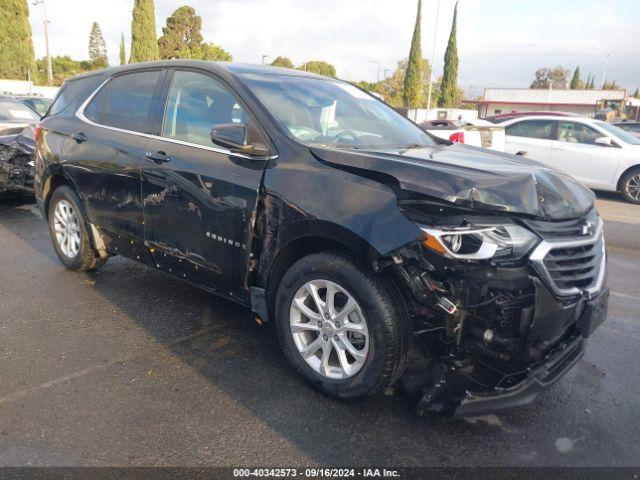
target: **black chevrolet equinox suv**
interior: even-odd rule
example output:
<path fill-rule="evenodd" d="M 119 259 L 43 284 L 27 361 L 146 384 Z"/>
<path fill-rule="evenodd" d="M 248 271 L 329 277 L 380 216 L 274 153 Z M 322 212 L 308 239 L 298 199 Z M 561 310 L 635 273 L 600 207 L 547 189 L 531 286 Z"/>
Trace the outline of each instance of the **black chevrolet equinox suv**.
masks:
<path fill-rule="evenodd" d="M 262 321 L 274 323 L 285 356 L 297 372 L 321 392 L 339 398 L 358 398 L 396 386 L 416 399 L 419 410 L 455 415 L 472 415 L 526 404 L 581 360 L 587 339 L 606 318 L 608 299 L 603 223 L 594 207 L 594 195 L 579 182 L 525 158 L 435 140 L 383 102 L 347 82 L 297 71 L 266 67 L 191 61 L 169 61 L 116 67 L 68 79 L 37 131 L 35 192 L 49 226 L 55 252 L 68 269 L 80 271 L 98 268 L 112 255 L 123 255 L 252 309 Z"/>

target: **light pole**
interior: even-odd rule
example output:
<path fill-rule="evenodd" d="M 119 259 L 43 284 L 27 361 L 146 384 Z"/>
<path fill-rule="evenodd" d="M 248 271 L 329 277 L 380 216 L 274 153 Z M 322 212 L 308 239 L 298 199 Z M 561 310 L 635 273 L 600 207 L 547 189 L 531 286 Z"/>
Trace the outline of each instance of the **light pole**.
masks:
<path fill-rule="evenodd" d="M 51 59 L 49 46 L 48 27 L 49 19 L 48 21 L 45 0 L 33 0 L 33 6 L 43 5 L 44 13 L 44 22 L 45 42 L 46 48 L 47 70 L 47 85 L 51 86 L 53 83 L 52 60 Z"/>
<path fill-rule="evenodd" d="M 601 89 L 604 89 L 605 84 L 606 80 L 606 76 L 607 66 L 610 55 L 610 53 L 608 53 L 605 57 L 603 65 L 602 78 Z"/>
<path fill-rule="evenodd" d="M 439 22 L 440 0 L 436 0 L 437 8 L 436 19 L 434 31 L 433 42 L 429 80 L 428 93 L 426 109 L 428 114 L 430 107 L 432 94 L 433 74 L 435 66 L 435 61 L 436 45 Z"/>

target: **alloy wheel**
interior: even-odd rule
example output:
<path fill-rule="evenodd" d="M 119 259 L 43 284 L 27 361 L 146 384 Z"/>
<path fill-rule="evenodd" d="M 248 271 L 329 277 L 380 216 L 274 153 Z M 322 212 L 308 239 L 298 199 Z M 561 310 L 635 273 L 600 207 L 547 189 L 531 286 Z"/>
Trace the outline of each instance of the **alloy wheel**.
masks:
<path fill-rule="evenodd" d="M 66 256 L 71 259 L 76 257 L 80 249 L 81 239 L 81 235 L 78 217 L 72 205 L 67 200 L 61 200 L 55 205 L 54 216 L 54 229 L 56 241 L 62 253 Z"/>
<path fill-rule="evenodd" d="M 625 185 L 625 189 L 628 196 L 636 201 L 640 201 L 640 173 L 629 178 Z"/>
<path fill-rule="evenodd" d="M 320 279 L 306 282 L 297 292 L 292 301 L 290 311 L 290 327 L 294 342 L 301 356 L 312 369 L 324 377 L 340 380 L 352 377 L 364 366 L 369 349 L 369 334 L 366 320 L 358 303 L 350 293 L 336 282 Z"/>

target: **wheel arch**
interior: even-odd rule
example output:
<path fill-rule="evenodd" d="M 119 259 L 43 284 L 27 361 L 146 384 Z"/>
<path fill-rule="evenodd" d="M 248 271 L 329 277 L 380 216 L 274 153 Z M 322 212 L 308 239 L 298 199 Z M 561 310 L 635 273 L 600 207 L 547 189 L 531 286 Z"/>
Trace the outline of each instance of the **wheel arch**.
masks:
<path fill-rule="evenodd" d="M 623 180 L 627 174 L 631 172 L 631 171 L 638 170 L 640 171 L 640 164 L 636 164 L 636 165 L 631 166 L 622 172 L 618 179 L 616 187 L 617 192 L 622 190 L 622 184 Z"/>
<path fill-rule="evenodd" d="M 355 260 L 365 266 L 370 265 L 375 259 L 380 257 L 380 253 L 365 240 L 342 226 L 321 221 L 302 221 L 291 226 L 283 233 L 281 245 L 271 260 L 265 260 L 262 270 L 258 275 L 258 285 L 265 289 L 267 313 L 269 318 L 273 318 L 275 305 L 275 298 L 280 281 L 286 272 L 296 261 L 310 254 L 324 252 L 333 252 L 342 254 Z"/>

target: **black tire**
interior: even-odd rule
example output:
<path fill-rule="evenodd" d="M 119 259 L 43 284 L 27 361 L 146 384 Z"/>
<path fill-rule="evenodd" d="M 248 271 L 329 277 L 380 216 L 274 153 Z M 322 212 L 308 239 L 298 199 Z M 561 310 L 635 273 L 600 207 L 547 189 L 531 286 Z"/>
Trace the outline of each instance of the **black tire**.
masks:
<path fill-rule="evenodd" d="M 640 197 L 634 198 L 630 192 L 630 182 L 639 180 L 640 174 L 640 167 L 627 173 L 622 179 L 620 184 L 621 186 L 621 192 L 623 196 L 626 201 L 635 204 L 640 204 Z"/>
<path fill-rule="evenodd" d="M 48 222 L 53 246 L 59 259 L 67 269 L 75 271 L 84 271 L 96 269 L 103 265 L 106 260 L 99 257 L 97 251 L 93 248 L 82 208 L 80 207 L 81 203 L 76 193 L 68 187 L 63 185 L 57 188 L 52 194 L 48 209 Z M 56 206 L 63 200 L 70 204 L 77 217 L 80 234 L 80 247 L 76 255 L 72 257 L 66 255 L 62 250 L 56 239 L 54 224 Z"/>
<path fill-rule="evenodd" d="M 406 362 L 409 334 L 408 322 L 401 303 L 397 297 L 394 289 L 381 278 L 346 256 L 330 253 L 319 253 L 310 255 L 299 260 L 286 272 L 278 288 L 276 299 L 276 316 L 275 321 L 278 337 L 286 357 L 296 371 L 304 377 L 314 388 L 332 397 L 346 399 L 360 398 L 375 393 L 383 391 L 400 377 Z M 297 291 L 306 283 L 315 279 L 327 280 L 337 283 L 351 294 L 359 305 L 365 318 L 369 332 L 369 351 L 361 369 L 351 377 L 344 379 L 331 379 L 315 371 L 303 358 L 295 344 L 291 331 L 289 318 L 292 301 Z"/>

